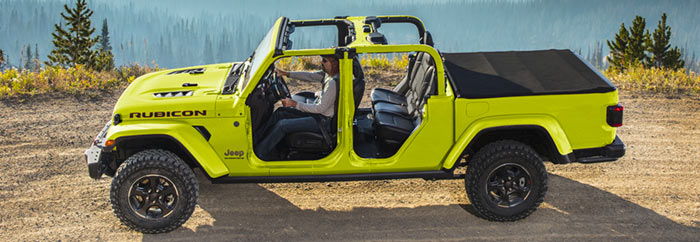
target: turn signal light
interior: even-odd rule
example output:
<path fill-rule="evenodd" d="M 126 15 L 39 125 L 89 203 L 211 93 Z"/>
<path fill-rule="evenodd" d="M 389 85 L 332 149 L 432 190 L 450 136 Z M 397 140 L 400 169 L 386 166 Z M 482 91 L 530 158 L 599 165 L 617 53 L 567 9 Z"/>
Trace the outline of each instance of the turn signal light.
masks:
<path fill-rule="evenodd" d="M 115 144 L 115 141 L 113 140 L 108 140 L 105 142 L 105 146 L 111 146 Z"/>

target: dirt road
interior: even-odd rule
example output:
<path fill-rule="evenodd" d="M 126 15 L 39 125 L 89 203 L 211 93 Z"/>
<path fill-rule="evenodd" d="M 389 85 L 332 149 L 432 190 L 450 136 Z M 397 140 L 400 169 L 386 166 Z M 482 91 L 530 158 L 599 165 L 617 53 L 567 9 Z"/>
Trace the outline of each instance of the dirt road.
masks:
<path fill-rule="evenodd" d="M 20 104 L 17 100 L 0 102 L 0 236 L 1 240 L 142 240 L 146 241 L 279 240 L 484 240 L 613 240 L 617 241 L 666 240 L 697 241 L 700 237 L 700 100 L 691 98 L 673 99 L 622 95 L 621 102 L 625 107 L 625 125 L 617 132 L 628 146 L 627 155 L 619 161 L 599 164 L 548 165 L 550 188 L 544 203 L 533 215 L 521 221 L 509 223 L 489 222 L 476 217 L 466 197 L 463 180 L 425 181 L 420 179 L 354 182 L 268 184 L 236 184 L 212 185 L 199 173 L 200 191 L 199 206 L 184 227 L 167 234 L 145 235 L 134 232 L 123 226 L 113 214 L 108 200 L 110 179 L 106 178 L 96 181 L 89 178 L 82 153 L 109 117 L 117 95 L 101 100 L 77 100 L 71 97 L 55 98 L 44 96 Z"/>

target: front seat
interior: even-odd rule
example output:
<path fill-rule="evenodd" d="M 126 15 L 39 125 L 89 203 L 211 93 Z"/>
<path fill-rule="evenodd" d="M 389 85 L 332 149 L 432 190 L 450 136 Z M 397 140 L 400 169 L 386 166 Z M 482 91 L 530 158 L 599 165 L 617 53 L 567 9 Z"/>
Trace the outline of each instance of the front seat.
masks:
<path fill-rule="evenodd" d="M 322 133 L 312 132 L 296 132 L 287 135 L 284 142 L 288 150 L 286 157 L 287 160 L 312 159 L 319 159 L 324 157 L 331 153 L 335 146 L 337 132 L 329 132 L 330 139 L 333 144 L 329 145 Z M 364 72 L 357 56 L 353 57 L 353 93 L 355 108 L 356 110 L 363 97 L 365 86 Z M 312 92 L 300 92 L 292 96 L 292 99 L 298 102 L 302 102 L 311 103 L 315 102 L 315 94 Z M 334 117 L 328 121 L 331 122 L 331 131 L 337 130 L 337 118 Z"/>

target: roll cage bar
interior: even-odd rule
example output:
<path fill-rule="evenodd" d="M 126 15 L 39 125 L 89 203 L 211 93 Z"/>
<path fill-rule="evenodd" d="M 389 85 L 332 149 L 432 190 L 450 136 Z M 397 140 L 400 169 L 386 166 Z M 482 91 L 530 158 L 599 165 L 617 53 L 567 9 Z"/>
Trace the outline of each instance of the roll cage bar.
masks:
<path fill-rule="evenodd" d="M 282 55 L 282 51 L 291 49 L 292 42 L 289 38 L 292 33 L 294 33 L 296 27 L 328 26 L 332 25 L 337 27 L 338 47 L 344 47 L 350 44 L 356 40 L 357 36 L 355 29 L 355 22 L 348 20 L 349 16 L 337 16 L 332 19 L 310 20 L 290 20 L 286 17 L 282 17 L 275 50 L 275 56 Z M 432 46 L 434 45 L 430 32 L 425 30 L 425 26 L 418 18 L 411 16 L 366 16 L 362 22 L 362 31 L 368 33 L 367 40 L 373 44 L 388 44 L 383 34 L 378 31 L 382 23 L 406 23 L 413 24 L 416 28 L 418 32 L 420 44 Z"/>

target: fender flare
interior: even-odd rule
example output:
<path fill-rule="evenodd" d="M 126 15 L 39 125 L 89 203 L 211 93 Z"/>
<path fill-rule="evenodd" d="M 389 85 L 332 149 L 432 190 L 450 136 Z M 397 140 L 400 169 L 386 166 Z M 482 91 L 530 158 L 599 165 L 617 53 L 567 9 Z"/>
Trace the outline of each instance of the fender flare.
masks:
<path fill-rule="evenodd" d="M 459 159 L 463 152 L 474 140 L 480 133 L 489 129 L 521 126 L 538 127 L 547 132 L 560 155 L 565 156 L 573 152 L 572 148 L 564 131 L 554 117 L 547 115 L 510 115 L 506 116 L 487 117 L 475 121 L 471 124 L 461 133 L 450 151 L 447 155 L 442 167 L 450 170 Z"/>
<path fill-rule="evenodd" d="M 131 139 L 160 137 L 170 139 L 181 147 L 185 153 L 189 154 L 191 159 L 197 163 L 207 174 L 208 176 L 213 178 L 223 176 L 230 173 L 229 169 L 218 156 L 206 139 L 192 126 L 181 122 L 167 121 L 158 121 L 160 122 L 136 123 L 130 123 L 125 122 L 110 128 L 107 135 L 107 139 L 118 141 Z"/>

